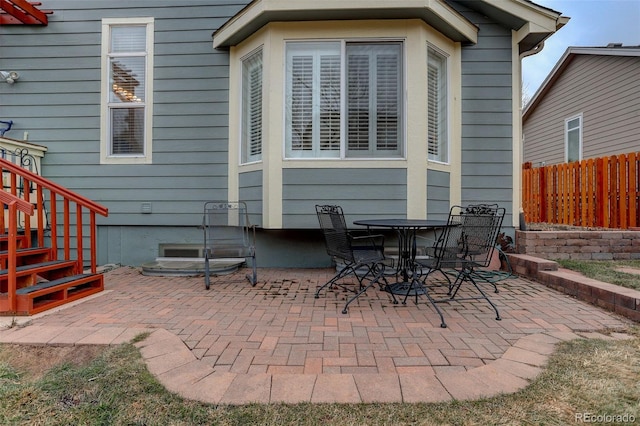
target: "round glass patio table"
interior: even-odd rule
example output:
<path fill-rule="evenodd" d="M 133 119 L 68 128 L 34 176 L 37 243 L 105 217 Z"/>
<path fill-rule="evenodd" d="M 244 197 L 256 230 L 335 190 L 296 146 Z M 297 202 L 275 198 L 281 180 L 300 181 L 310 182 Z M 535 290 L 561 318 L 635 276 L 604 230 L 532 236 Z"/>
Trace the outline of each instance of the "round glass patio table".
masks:
<path fill-rule="evenodd" d="M 414 268 L 414 262 L 416 255 L 416 236 L 418 231 L 442 229 L 448 226 L 448 220 L 418 219 L 404 219 L 400 218 L 396 219 L 365 219 L 353 221 L 354 225 L 365 226 L 368 228 L 387 228 L 395 230 L 398 236 L 398 263 L 396 275 L 401 277 L 402 281 L 398 281 L 388 286 L 388 291 L 393 294 L 404 295 L 406 296 L 411 295 L 424 294 L 426 290 L 419 280 L 415 279 Z"/>

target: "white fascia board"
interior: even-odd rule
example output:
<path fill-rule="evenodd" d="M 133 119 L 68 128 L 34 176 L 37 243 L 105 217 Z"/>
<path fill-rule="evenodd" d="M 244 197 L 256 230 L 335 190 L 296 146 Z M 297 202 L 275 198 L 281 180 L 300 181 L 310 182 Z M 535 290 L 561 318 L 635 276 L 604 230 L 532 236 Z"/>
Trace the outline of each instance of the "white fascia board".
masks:
<path fill-rule="evenodd" d="M 477 43 L 477 27 L 444 2 L 440 0 L 398 0 L 391 2 L 387 0 L 353 0 L 349 2 L 342 0 L 324 0 L 320 1 L 304 0 L 255 0 L 231 18 L 213 34 L 213 47 L 217 48 L 234 44 L 231 40 L 243 32 L 247 36 L 272 20 L 285 20 L 294 21 L 305 11 L 309 13 L 309 18 L 320 16 L 315 20 L 328 20 L 342 18 L 345 12 L 362 9 L 364 16 L 372 17 L 378 19 L 386 17 L 385 11 L 401 12 L 407 11 L 405 18 L 422 18 L 420 11 L 428 11 L 446 23 L 470 43 Z M 414 11 L 416 16 L 410 16 Z M 251 26 L 255 28 L 248 31 Z M 354 15 L 354 20 L 359 19 Z"/>

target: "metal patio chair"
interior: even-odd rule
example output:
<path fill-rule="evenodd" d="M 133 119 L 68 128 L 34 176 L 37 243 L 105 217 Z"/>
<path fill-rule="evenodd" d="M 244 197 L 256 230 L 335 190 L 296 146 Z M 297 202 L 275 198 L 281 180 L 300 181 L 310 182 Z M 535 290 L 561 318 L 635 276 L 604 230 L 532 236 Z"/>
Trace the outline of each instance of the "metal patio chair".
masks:
<path fill-rule="evenodd" d="M 447 297 L 442 299 L 429 298 L 432 303 L 485 299 L 495 311 L 497 320 L 501 319 L 497 308 L 478 283 L 477 270 L 488 267 L 493 252 L 496 248 L 496 238 L 500 230 L 505 213 L 505 209 L 496 205 L 482 204 L 483 205 L 453 206 L 450 211 L 448 222 L 448 226 L 444 229 L 435 245 L 425 249 L 427 256 L 416 260 L 417 268 L 424 274 L 421 278 L 428 288 L 433 289 L 427 281 L 430 275 L 436 271 L 442 272 L 447 279 Z M 464 283 L 471 283 L 479 293 L 477 296 L 457 297 L 460 289 Z M 447 327 L 441 314 L 442 326 Z M 447 275 L 454 277 L 452 282 Z"/>
<path fill-rule="evenodd" d="M 497 251 L 501 262 L 505 265 L 505 269 L 496 270 L 492 270 L 485 268 L 476 268 L 474 271 L 474 278 L 489 284 L 493 287 L 495 293 L 499 292 L 497 285 L 497 283 L 514 277 L 513 268 L 506 253 L 497 245 L 494 250 Z"/>
<path fill-rule="evenodd" d="M 387 286 L 388 284 L 384 276 L 384 236 L 368 234 L 361 236 L 355 236 L 350 233 L 346 225 L 342 208 L 335 205 L 316 205 L 316 211 L 320 226 L 324 236 L 327 253 L 338 263 L 345 264 L 334 277 L 316 290 L 315 298 L 319 298 L 320 292 L 324 289 L 336 285 L 349 290 L 344 284 L 338 284 L 340 280 L 350 275 L 355 276 L 358 282 L 358 286 L 355 290 L 356 294 L 347 301 L 342 312 L 343 314 L 347 313 L 348 306 L 368 289 L 376 284 L 382 279 Z"/>
<path fill-rule="evenodd" d="M 251 258 L 252 273 L 245 275 L 253 287 L 257 282 L 257 272 L 255 242 L 255 226 L 250 224 L 246 204 L 240 201 L 210 201 L 205 203 L 202 226 L 204 230 L 204 241 L 205 285 L 206 289 L 210 289 L 210 272 L 209 259 L 226 259 Z"/>

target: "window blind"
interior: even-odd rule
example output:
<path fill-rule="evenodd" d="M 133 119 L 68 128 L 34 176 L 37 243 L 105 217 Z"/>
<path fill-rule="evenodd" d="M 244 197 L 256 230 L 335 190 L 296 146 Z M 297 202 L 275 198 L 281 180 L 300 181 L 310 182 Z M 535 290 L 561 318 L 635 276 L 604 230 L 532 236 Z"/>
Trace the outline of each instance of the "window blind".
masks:
<path fill-rule="evenodd" d="M 262 151 L 262 106 L 263 100 L 262 96 L 263 84 L 263 67 L 262 50 L 253 54 L 243 61 L 242 68 L 243 77 L 242 82 L 242 162 L 257 161 L 261 159 Z"/>
<path fill-rule="evenodd" d="M 401 77 L 401 43 L 347 43 L 347 153 L 356 156 L 391 156 L 400 154 Z"/>
<path fill-rule="evenodd" d="M 448 162 L 448 126 L 447 82 L 446 57 L 441 54 L 429 46 L 428 51 L 427 78 L 428 91 L 427 100 L 427 144 L 428 158 L 432 160 L 444 162 Z"/>
<path fill-rule="evenodd" d="M 111 155 L 137 155 L 144 154 L 145 101 L 146 79 L 146 25 L 116 25 L 111 27 L 110 38 L 109 66 L 110 80 L 109 102 L 111 126 Z"/>

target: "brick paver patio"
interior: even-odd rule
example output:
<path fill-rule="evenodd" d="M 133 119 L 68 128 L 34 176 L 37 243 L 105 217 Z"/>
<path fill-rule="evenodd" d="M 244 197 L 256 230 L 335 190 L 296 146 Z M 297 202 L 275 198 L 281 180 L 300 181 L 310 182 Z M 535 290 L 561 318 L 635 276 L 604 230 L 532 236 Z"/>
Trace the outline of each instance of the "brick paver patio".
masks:
<path fill-rule="evenodd" d="M 341 313 L 347 293 L 341 290 L 329 291 L 318 299 L 314 298 L 315 289 L 333 275 L 331 269 L 259 269 L 259 283 L 252 288 L 244 277 L 245 271 L 214 277 L 210 291 L 204 290 L 203 277 L 168 277 L 144 276 L 136 268 L 122 267 L 106 273 L 106 292 L 67 307 L 33 317 L 26 327 L 15 327 L 0 331 L 0 342 L 40 344 L 113 344 L 129 340 L 142 331 L 153 331 L 150 337 L 138 344 L 150 370 L 171 390 L 190 398 L 216 403 L 276 402 L 390 402 L 397 401 L 412 402 L 475 398 L 520 389 L 539 373 L 558 342 L 601 330 L 623 329 L 629 325 L 627 320 L 522 278 L 510 279 L 499 284 L 500 293 L 490 295 L 499 308 L 502 320 L 497 322 L 493 310 L 484 301 L 441 304 L 448 328 L 441 328 L 438 315 L 424 297 L 418 304 L 394 305 L 387 293 L 372 288 L 351 305 L 347 314 Z"/>

